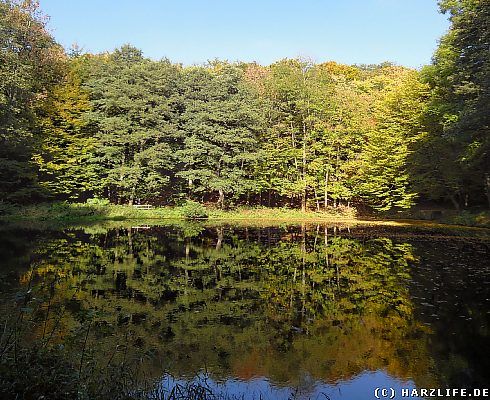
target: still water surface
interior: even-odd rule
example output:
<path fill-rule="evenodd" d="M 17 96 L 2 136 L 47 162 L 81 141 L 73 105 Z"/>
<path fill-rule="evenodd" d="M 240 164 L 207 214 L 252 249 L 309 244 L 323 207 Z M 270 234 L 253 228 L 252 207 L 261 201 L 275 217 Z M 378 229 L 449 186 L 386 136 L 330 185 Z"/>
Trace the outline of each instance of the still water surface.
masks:
<path fill-rule="evenodd" d="M 400 398 L 401 388 L 485 388 L 490 386 L 490 232 L 482 230 L 411 227 L 333 226 L 309 224 L 270 227 L 210 226 L 189 223 L 165 226 L 126 226 L 106 228 L 97 226 L 59 230 L 2 229 L 2 273 L 7 275 L 4 293 L 30 287 L 41 303 L 33 336 L 50 336 L 50 340 L 75 348 L 83 341 L 88 320 L 90 324 L 87 359 L 99 364 L 113 358 L 124 358 L 138 363 L 138 371 L 165 389 L 194 382 L 205 383 L 216 393 L 224 393 L 242 398 L 287 399 L 373 399 L 375 387 L 393 387 Z"/>

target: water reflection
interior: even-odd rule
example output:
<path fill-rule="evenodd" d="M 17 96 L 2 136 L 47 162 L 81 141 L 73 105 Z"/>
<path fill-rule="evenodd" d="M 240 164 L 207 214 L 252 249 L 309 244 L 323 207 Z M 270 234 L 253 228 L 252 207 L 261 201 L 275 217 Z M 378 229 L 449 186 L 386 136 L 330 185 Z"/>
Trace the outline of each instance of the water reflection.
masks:
<path fill-rule="evenodd" d="M 319 400 L 332 399 L 345 400 L 375 398 L 374 390 L 368 388 L 392 388 L 399 397 L 403 389 L 411 391 L 416 387 L 412 381 L 403 381 L 392 377 L 382 371 L 375 372 L 365 372 L 347 381 L 340 381 L 333 384 L 326 384 L 321 381 L 316 381 L 306 372 L 302 377 L 298 387 L 292 388 L 281 386 L 276 386 L 265 378 L 252 378 L 248 380 L 230 379 L 223 382 L 217 382 L 206 375 L 202 374 L 190 380 L 176 379 L 170 376 L 165 376 L 161 382 L 164 393 L 168 393 L 177 386 L 184 388 L 194 385 L 208 389 L 218 397 L 230 396 L 239 399 L 261 399 L 288 400 L 292 399 L 299 400 Z M 411 399 L 420 400 L 420 397 L 412 396 Z"/>
<path fill-rule="evenodd" d="M 330 398 L 370 398 L 375 386 L 420 387 L 444 387 L 448 385 L 488 384 L 488 369 L 481 368 L 488 363 L 473 353 L 488 349 L 488 303 L 481 303 L 489 296 L 487 282 L 490 275 L 486 239 L 464 241 L 465 250 L 458 237 L 447 238 L 440 247 L 434 246 L 434 236 L 398 230 L 379 232 L 372 228 L 360 227 L 342 231 L 326 226 L 301 226 L 265 228 L 206 227 L 199 225 L 180 227 L 146 227 L 55 232 L 32 241 L 25 253 L 32 267 L 20 275 L 20 283 L 33 287 L 35 296 L 42 302 L 34 335 L 52 338 L 78 350 L 87 336 L 93 365 L 120 358 L 137 360 L 142 373 L 157 380 L 164 374 L 169 374 L 177 380 L 192 379 L 206 370 L 213 388 L 235 393 L 262 391 L 276 398 L 286 398 L 296 390 L 296 398 L 316 398 L 325 392 Z"/>

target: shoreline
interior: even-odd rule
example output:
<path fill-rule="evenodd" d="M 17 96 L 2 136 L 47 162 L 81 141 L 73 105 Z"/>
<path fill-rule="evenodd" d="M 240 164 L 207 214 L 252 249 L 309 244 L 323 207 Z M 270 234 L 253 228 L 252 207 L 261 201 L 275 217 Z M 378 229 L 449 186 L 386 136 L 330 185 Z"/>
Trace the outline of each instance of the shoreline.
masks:
<path fill-rule="evenodd" d="M 435 220 L 408 217 L 405 215 L 395 218 L 391 215 L 357 215 L 355 208 L 342 212 L 332 209 L 325 212 L 309 211 L 305 213 L 300 210 L 281 208 L 240 208 L 228 210 L 220 210 L 203 208 L 207 214 L 207 218 L 186 218 L 183 207 L 158 207 L 147 210 L 142 210 L 126 205 L 92 205 L 84 203 L 46 203 L 33 206 L 20 207 L 11 209 L 9 214 L 0 215 L 0 224 L 22 224 L 26 223 L 63 225 L 119 223 L 135 221 L 144 222 L 148 225 L 156 225 L 160 222 L 167 223 L 173 221 L 192 223 L 194 222 L 207 224 L 232 222 L 247 225 L 279 224 L 318 223 L 334 223 L 352 225 L 398 226 L 442 227 L 490 229 L 490 215 L 487 211 L 479 214 L 460 214 L 451 218 Z"/>

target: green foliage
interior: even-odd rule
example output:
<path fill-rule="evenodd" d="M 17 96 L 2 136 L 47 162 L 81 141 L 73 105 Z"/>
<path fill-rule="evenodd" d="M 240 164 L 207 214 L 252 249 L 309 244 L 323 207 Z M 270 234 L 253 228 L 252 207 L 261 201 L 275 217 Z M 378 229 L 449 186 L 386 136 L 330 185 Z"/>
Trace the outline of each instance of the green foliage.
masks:
<path fill-rule="evenodd" d="M 471 202 L 478 204 L 485 200 L 490 207 L 490 138 L 489 130 L 490 122 L 488 110 L 490 106 L 490 60 L 488 56 L 488 44 L 490 40 L 490 4 L 488 0 L 445 0 L 440 2 L 441 11 L 448 14 L 451 24 L 449 31 L 441 40 L 433 58 L 433 65 L 423 70 L 423 77 L 429 83 L 432 93 L 428 111 L 426 115 L 429 132 L 420 150 L 421 156 L 416 159 L 417 174 L 422 177 L 421 182 L 424 192 L 430 194 L 434 189 L 435 197 L 449 198 L 456 209 Z M 424 158 L 424 153 L 430 153 L 428 157 Z"/>
<path fill-rule="evenodd" d="M 199 203 L 194 201 L 188 200 L 180 207 L 180 211 L 182 215 L 185 219 L 204 219 L 209 217 L 208 212 L 203 205 Z"/>
<path fill-rule="evenodd" d="M 366 132 L 366 143 L 361 150 L 360 158 L 357 164 L 358 169 L 354 180 L 355 186 L 354 190 L 372 207 L 377 210 L 388 210 L 394 207 L 401 208 L 408 208 L 413 205 L 416 194 L 413 190 L 408 168 L 409 160 L 414 144 L 418 142 L 423 130 L 422 119 L 427 92 L 427 87 L 420 82 L 416 72 L 401 67 L 388 67 L 372 78 L 375 84 L 381 88 L 374 104 L 374 115 L 378 123 Z"/>
<path fill-rule="evenodd" d="M 89 162 L 94 151 L 95 140 L 84 117 L 91 109 L 86 92 L 81 89 L 81 80 L 78 74 L 79 60 L 74 59 L 67 65 L 64 80 L 53 89 L 42 105 L 38 123 L 42 133 L 42 141 L 37 153 L 33 155 L 32 160 L 38 165 L 40 185 L 45 188 L 51 196 L 60 199 L 80 200 L 88 194 L 94 191 L 97 185 L 97 176 L 93 167 Z"/>
<path fill-rule="evenodd" d="M 81 223 L 95 221 L 102 221 L 141 220 L 153 224 L 162 219 L 204 219 L 209 217 L 237 219 L 250 218 L 279 218 L 284 219 L 305 217 L 300 213 L 294 210 L 278 209 L 257 209 L 218 211 L 208 211 L 202 204 L 192 201 L 186 201 L 182 206 L 166 207 L 155 207 L 148 210 L 136 208 L 132 206 L 111 204 L 108 199 L 92 198 L 83 203 L 71 203 L 67 202 L 45 203 L 30 206 L 18 207 L 7 205 L 0 206 L 0 218 L 12 221 L 30 221 L 34 223 L 41 221 L 56 223 Z M 319 213 L 307 214 L 305 218 L 318 219 L 332 217 L 353 217 L 354 209 L 349 209 L 344 213 L 335 211 L 329 214 Z"/>
<path fill-rule="evenodd" d="M 241 71 L 233 65 L 219 64 L 212 68 L 189 68 L 184 75 L 185 99 L 184 103 L 185 111 L 181 116 L 182 126 L 184 133 L 183 148 L 176 153 L 183 167 L 176 175 L 184 179 L 191 194 L 214 193 L 219 192 L 218 205 L 224 208 L 226 195 L 236 197 L 251 191 L 254 187 L 252 167 L 260 157 L 258 135 L 261 124 L 260 114 L 255 96 L 241 81 Z"/>
<path fill-rule="evenodd" d="M 31 158 L 38 145 L 38 133 L 36 122 L 40 100 L 59 79 L 60 66 L 64 63 L 64 55 L 62 49 L 58 46 L 45 28 L 46 20 L 39 10 L 36 2 L 22 2 L 0 1 L 0 176 L 0 199 L 12 202 L 27 202 L 43 196 L 43 192 L 37 185 L 37 174 L 36 167 Z"/>
<path fill-rule="evenodd" d="M 262 190 L 274 191 L 280 195 L 290 197 L 293 205 L 299 198 L 304 211 L 308 205 L 326 209 L 331 205 L 338 206 L 342 200 L 347 203 L 362 202 L 376 209 L 389 209 L 393 207 L 410 207 L 416 194 L 409 189 L 412 182 L 407 170 L 408 159 L 413 143 L 419 139 L 421 131 L 421 115 L 426 98 L 426 89 L 418 80 L 418 75 L 415 71 L 390 65 L 375 66 L 369 69 L 343 66 L 335 63 L 315 65 L 299 60 L 283 60 L 269 67 L 263 78 L 265 84 L 260 88 L 268 99 L 270 130 L 262 139 L 266 154 L 261 167 L 257 172 Z"/>
<path fill-rule="evenodd" d="M 96 206 L 107 206 L 111 203 L 110 202 L 108 199 L 104 199 L 98 198 L 94 197 L 96 198 L 87 199 L 86 202 L 86 204 Z"/>
<path fill-rule="evenodd" d="M 109 54 L 83 54 L 76 48 L 68 57 L 45 29 L 46 21 L 35 2 L 0 1 L 0 200 L 12 203 L 29 203 L 45 199 L 83 202 L 95 196 L 119 205 L 141 203 L 172 205 L 186 199 L 217 203 L 220 208 L 238 205 L 258 205 L 300 207 L 303 212 L 355 205 L 381 211 L 411 207 L 418 198 L 440 201 L 448 198 L 456 208 L 490 201 L 489 116 L 490 100 L 488 51 L 489 0 L 441 0 L 441 10 L 449 14 L 452 26 L 435 53 L 433 64 L 420 72 L 390 64 L 350 66 L 330 62 L 319 64 L 300 59 L 285 59 L 268 66 L 214 61 L 205 66 L 184 67 L 166 60 L 154 61 L 144 57 L 142 51 L 127 44 Z"/>
<path fill-rule="evenodd" d="M 118 203 L 127 202 L 131 204 L 137 199 L 147 201 L 161 196 L 172 175 L 175 161 L 173 154 L 175 142 L 178 137 L 177 122 L 177 112 L 180 102 L 177 91 L 179 68 L 166 61 L 154 62 L 142 58 L 141 52 L 130 46 L 124 46 L 108 58 L 84 83 L 84 88 L 89 92 L 90 100 L 93 111 L 89 117 L 95 133 L 96 142 L 91 161 L 100 181 L 96 192 Z"/>

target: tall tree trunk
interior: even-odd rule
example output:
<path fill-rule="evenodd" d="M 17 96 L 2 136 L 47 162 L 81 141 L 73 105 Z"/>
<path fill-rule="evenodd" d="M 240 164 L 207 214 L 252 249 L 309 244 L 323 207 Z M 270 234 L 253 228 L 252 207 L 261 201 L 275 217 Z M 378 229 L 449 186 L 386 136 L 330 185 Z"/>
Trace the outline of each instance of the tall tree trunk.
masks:
<path fill-rule="evenodd" d="M 316 208 L 319 213 L 320 209 L 320 204 L 317 191 L 315 186 L 314 191 L 316 206 Z"/>
<path fill-rule="evenodd" d="M 328 205 L 328 188 L 329 174 L 328 169 L 327 172 L 325 174 L 325 181 L 324 198 L 324 208 L 327 209 Z"/>
<path fill-rule="evenodd" d="M 129 206 L 132 206 L 134 203 L 135 194 L 136 186 L 133 186 L 131 192 L 130 197 L 128 203 Z"/>
<path fill-rule="evenodd" d="M 122 186 L 119 186 L 118 195 L 118 204 L 123 204 L 123 197 L 125 197 L 121 195 L 121 191 L 120 187 Z M 125 160 L 126 156 L 124 152 L 123 155 L 121 164 L 121 168 L 123 168 L 125 164 Z M 121 171 L 119 178 L 119 181 L 122 183 L 124 180 L 124 175 Z"/>
<path fill-rule="evenodd" d="M 219 194 L 218 205 L 220 208 L 224 208 L 224 199 L 225 201 L 224 191 L 221 189 L 219 189 Z"/>
<path fill-rule="evenodd" d="M 307 161 L 306 152 L 306 141 L 307 135 L 306 124 L 303 120 L 303 141 L 302 162 L 302 178 L 303 182 L 302 195 L 302 202 L 301 206 L 302 212 L 306 212 L 307 192 L 306 171 L 306 159 Z"/>
<path fill-rule="evenodd" d="M 341 145 L 337 144 L 337 147 L 336 162 L 334 174 L 335 178 L 335 182 L 337 182 L 340 180 L 339 176 L 340 176 L 339 172 L 340 156 L 340 146 Z M 338 198 L 334 199 L 334 205 L 333 203 L 334 208 L 337 208 L 338 207 L 340 203 L 340 199 L 337 197 Z"/>
<path fill-rule="evenodd" d="M 305 275 L 306 259 L 306 226 L 304 222 L 302 225 L 302 244 L 301 248 L 302 256 L 302 280 L 301 284 L 302 290 L 302 309 L 301 313 L 303 319 L 304 318 L 305 312 L 305 293 L 306 279 Z"/>

